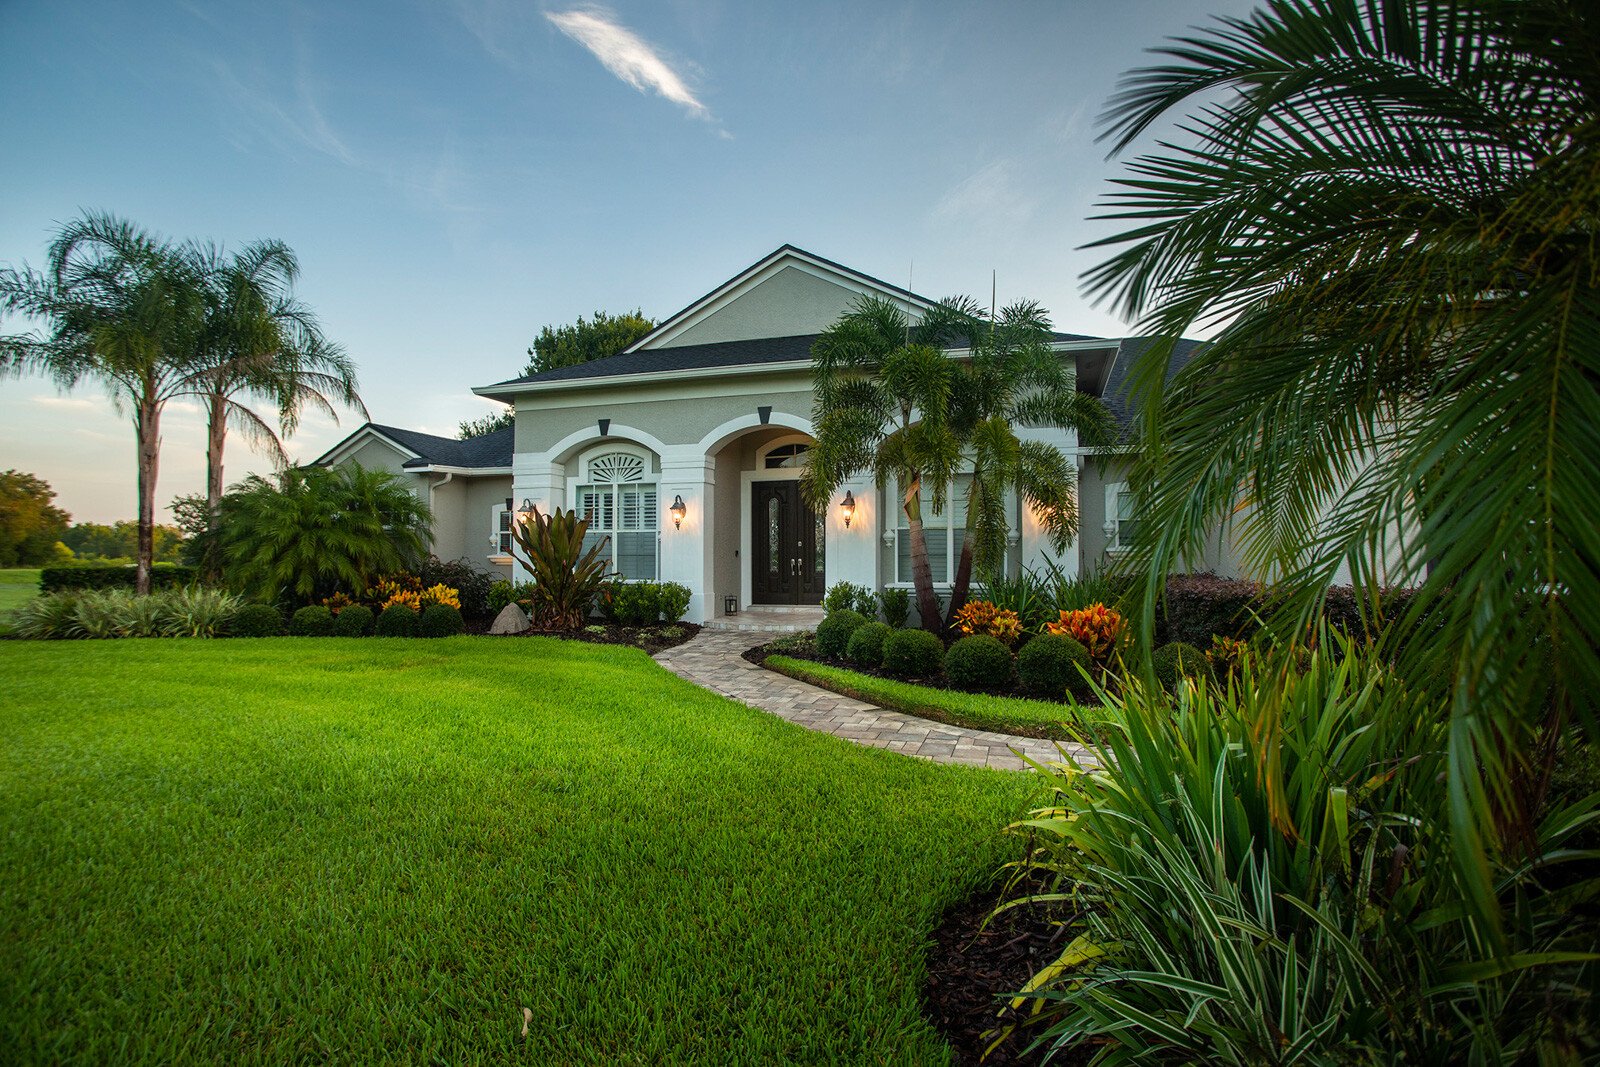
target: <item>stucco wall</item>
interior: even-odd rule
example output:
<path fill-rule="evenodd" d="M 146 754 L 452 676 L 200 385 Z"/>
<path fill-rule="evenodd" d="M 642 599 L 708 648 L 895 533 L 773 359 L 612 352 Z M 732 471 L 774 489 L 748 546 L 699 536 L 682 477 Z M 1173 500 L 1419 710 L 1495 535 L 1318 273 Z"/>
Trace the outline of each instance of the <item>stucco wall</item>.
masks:
<path fill-rule="evenodd" d="M 691 327 L 659 346 L 664 347 L 819 333 L 839 318 L 853 304 L 857 295 L 854 291 L 795 267 L 788 266 Z"/>
<path fill-rule="evenodd" d="M 784 375 L 755 382 L 752 378 L 701 381 L 688 388 L 671 384 L 656 387 L 636 386 L 626 393 L 614 389 L 608 396 L 590 389 L 559 394 L 544 394 L 518 402 L 516 453 L 547 453 L 571 433 L 597 429 L 598 419 L 610 419 L 619 437 L 623 427 L 633 427 L 653 435 L 666 444 L 692 444 L 731 419 L 754 412 L 761 406 L 809 419 L 813 402 L 805 375 Z M 650 398 L 623 402 L 615 398 L 621 395 L 636 395 Z"/>
<path fill-rule="evenodd" d="M 1079 474 L 1080 500 L 1080 532 L 1083 572 L 1094 573 L 1104 568 L 1109 561 L 1104 524 L 1106 519 L 1105 488 L 1108 483 L 1126 481 L 1132 461 L 1124 458 L 1087 457 Z M 1197 572 L 1210 571 L 1224 577 L 1242 577 L 1245 573 L 1228 532 L 1219 530 L 1211 538 L 1205 548 L 1197 557 L 1186 562 L 1183 570 Z"/>

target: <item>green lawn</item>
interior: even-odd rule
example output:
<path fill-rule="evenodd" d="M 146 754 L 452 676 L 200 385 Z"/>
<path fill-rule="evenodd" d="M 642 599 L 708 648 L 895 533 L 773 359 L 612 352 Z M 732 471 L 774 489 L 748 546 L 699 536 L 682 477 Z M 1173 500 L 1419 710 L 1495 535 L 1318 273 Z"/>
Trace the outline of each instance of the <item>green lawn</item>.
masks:
<path fill-rule="evenodd" d="M 1075 719 L 1072 707 L 1056 702 L 994 696 L 935 688 L 884 678 L 826 664 L 783 656 L 769 656 L 765 661 L 767 668 L 851 697 L 909 714 L 959 726 L 1041 738 L 1070 739 L 1073 735 L 1065 724 Z"/>
<path fill-rule="evenodd" d="M 943 908 L 986 881 L 1012 852 L 995 832 L 1035 798 L 1036 777 L 935 765 L 817 735 L 689 686 L 632 649 L 542 640 L 463 639 L 0 642 L 0 1046 L 10 1062 L 378 1060 L 555 1063 L 773 1062 L 946 1063 L 948 1051 L 918 1012 L 922 952 Z M 524 1005 L 534 1012 L 528 1039 L 518 1038 Z"/>
<path fill-rule="evenodd" d="M 40 577 L 40 569 L 15 568 L 11 569 L 0 569 L 0 615 L 20 606 L 38 594 L 38 585 Z"/>

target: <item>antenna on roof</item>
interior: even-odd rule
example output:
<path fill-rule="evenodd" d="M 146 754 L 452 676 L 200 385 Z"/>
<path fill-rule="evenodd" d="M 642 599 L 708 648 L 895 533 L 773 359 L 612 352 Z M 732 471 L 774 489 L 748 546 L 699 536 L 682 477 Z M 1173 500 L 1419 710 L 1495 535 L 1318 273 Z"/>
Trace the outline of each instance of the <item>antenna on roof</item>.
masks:
<path fill-rule="evenodd" d="M 908 294 L 913 292 L 912 283 L 914 272 L 914 257 L 911 257 L 908 263 L 908 282 L 906 290 Z M 906 316 L 906 335 L 905 344 L 909 346 L 910 342 L 910 317 Z"/>
<path fill-rule="evenodd" d="M 997 296 L 997 267 L 992 272 L 991 299 L 991 338 L 993 337 L 995 329 L 995 323 Z"/>

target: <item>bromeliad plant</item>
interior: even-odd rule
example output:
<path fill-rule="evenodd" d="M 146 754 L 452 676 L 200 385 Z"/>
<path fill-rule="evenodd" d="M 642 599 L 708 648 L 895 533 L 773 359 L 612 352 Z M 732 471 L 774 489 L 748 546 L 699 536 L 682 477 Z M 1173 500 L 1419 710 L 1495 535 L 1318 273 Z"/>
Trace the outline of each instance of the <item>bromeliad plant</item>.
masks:
<path fill-rule="evenodd" d="M 590 524 L 573 510 L 554 510 L 547 517 L 535 507 L 526 518 L 512 524 L 513 556 L 533 577 L 530 612 L 534 626 L 546 629 L 574 631 L 582 627 L 588 612 L 604 585 L 609 564 L 608 536 L 585 551 L 584 542 Z"/>

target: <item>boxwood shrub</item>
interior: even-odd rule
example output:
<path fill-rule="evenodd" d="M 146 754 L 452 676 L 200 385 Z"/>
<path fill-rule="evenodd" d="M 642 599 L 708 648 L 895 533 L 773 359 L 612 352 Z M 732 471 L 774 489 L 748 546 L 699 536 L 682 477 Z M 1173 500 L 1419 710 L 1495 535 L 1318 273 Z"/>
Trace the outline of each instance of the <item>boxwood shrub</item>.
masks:
<path fill-rule="evenodd" d="M 929 677 L 938 673 L 944 659 L 944 647 L 938 636 L 926 630 L 911 629 L 894 631 L 885 638 L 883 652 L 883 668 L 890 673 L 902 677 Z"/>
<path fill-rule="evenodd" d="M 851 662 L 861 666 L 874 667 L 881 666 L 883 659 L 883 648 L 885 640 L 893 631 L 889 625 L 879 622 L 868 622 L 855 630 L 848 640 L 846 647 L 846 656 Z"/>
<path fill-rule="evenodd" d="M 79 565 L 75 566 L 43 568 L 40 573 L 40 590 L 44 593 L 68 590 L 126 588 L 135 588 L 135 567 L 131 565 Z M 173 564 L 159 563 L 152 566 L 151 587 L 157 589 L 188 585 L 196 580 L 195 568 Z"/>
<path fill-rule="evenodd" d="M 395 604 L 384 609 L 377 618 L 375 625 L 376 635 L 384 637 L 410 637 L 415 635 L 420 614 L 410 607 L 400 604 Z"/>
<path fill-rule="evenodd" d="M 842 659 L 846 654 L 849 640 L 856 630 L 869 622 L 866 616 L 858 612 L 846 609 L 832 612 L 818 625 L 816 632 L 818 654 L 830 659 Z"/>
<path fill-rule="evenodd" d="M 1042 696 L 1059 699 L 1069 692 L 1081 695 L 1087 690 L 1087 683 L 1077 668 L 1089 669 L 1092 661 L 1084 644 L 1069 636 L 1048 633 L 1036 636 L 1023 645 L 1016 656 L 1016 670 L 1021 683 L 1029 692 Z"/>
<path fill-rule="evenodd" d="M 334 630 L 335 636 L 348 637 L 364 637 L 372 634 L 375 626 L 375 618 L 370 608 L 359 604 L 345 607 L 335 616 Z"/>
<path fill-rule="evenodd" d="M 1204 654 L 1195 646 L 1182 642 L 1172 642 L 1155 650 L 1152 654 L 1152 667 L 1157 681 L 1167 691 L 1175 691 L 1179 679 L 1183 677 L 1195 678 L 1210 677 L 1209 663 Z"/>
<path fill-rule="evenodd" d="M 438 638 L 452 636 L 463 633 L 465 629 L 462 613 L 456 608 L 449 605 L 435 604 L 428 607 L 422 612 L 417 627 L 418 636 L 428 638 Z"/>
<path fill-rule="evenodd" d="M 284 624 L 282 616 L 277 608 L 267 604 L 250 604 L 242 608 L 234 618 L 229 628 L 233 636 L 249 638 L 282 636 L 284 632 Z"/>
<path fill-rule="evenodd" d="M 958 688 L 971 691 L 1000 689 L 1010 684 L 1013 672 L 1013 660 L 1010 652 L 1002 642 L 989 634 L 973 634 L 957 640 L 944 655 L 943 668 L 946 678 Z"/>
<path fill-rule="evenodd" d="M 334 616 L 330 609 L 320 604 L 299 608 L 290 619 L 289 633 L 294 636 L 317 637 L 331 636 L 334 631 Z"/>

